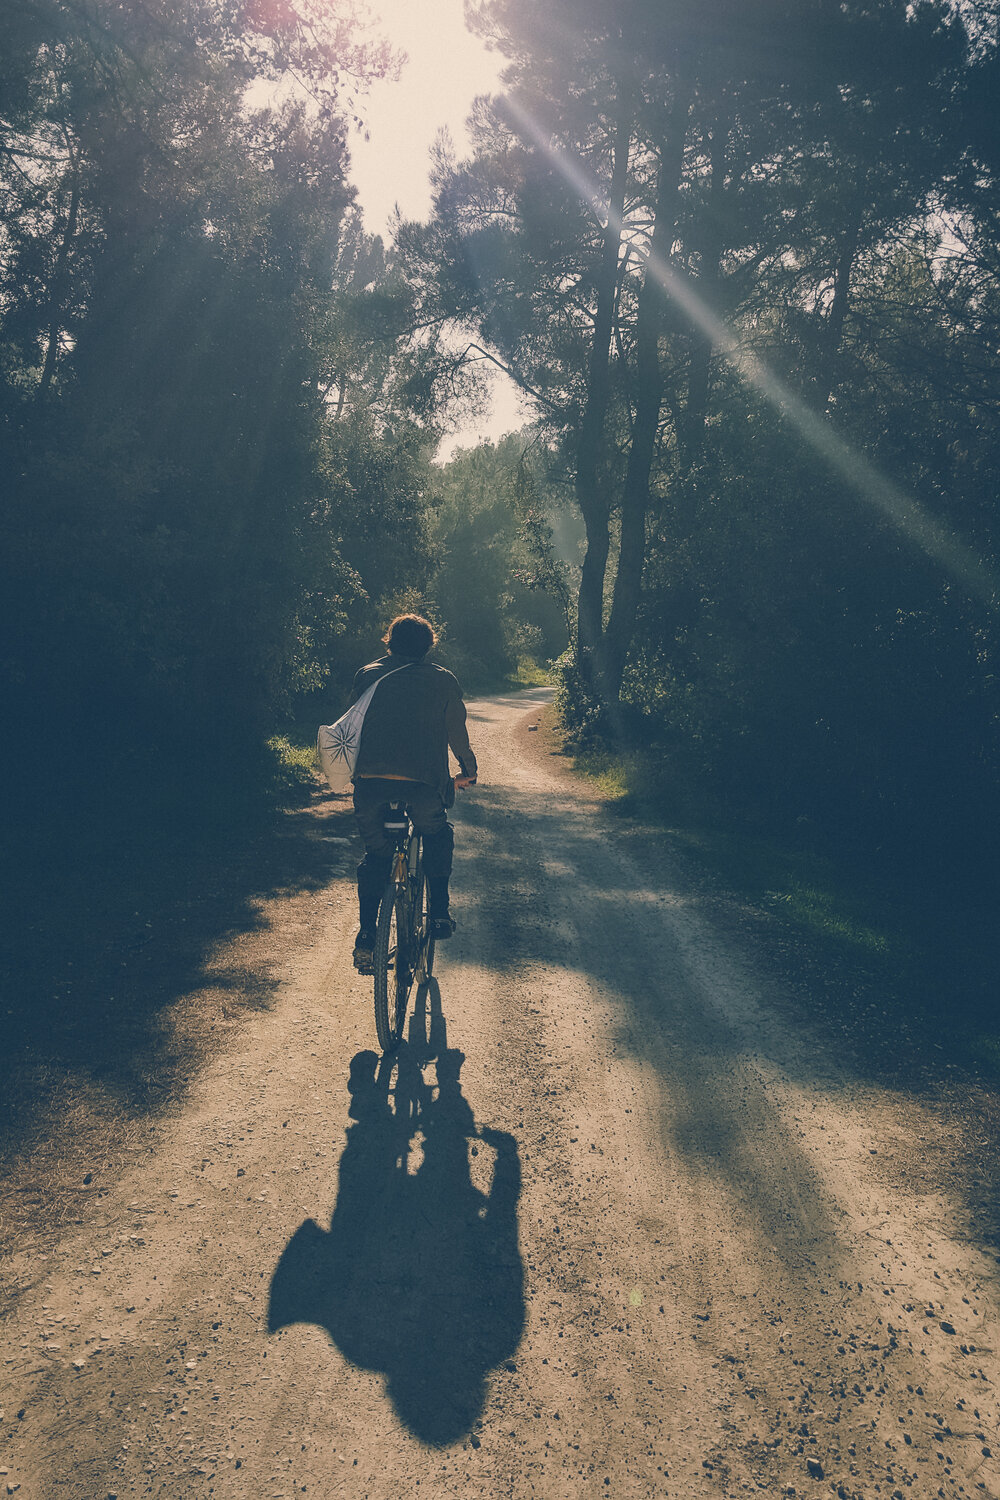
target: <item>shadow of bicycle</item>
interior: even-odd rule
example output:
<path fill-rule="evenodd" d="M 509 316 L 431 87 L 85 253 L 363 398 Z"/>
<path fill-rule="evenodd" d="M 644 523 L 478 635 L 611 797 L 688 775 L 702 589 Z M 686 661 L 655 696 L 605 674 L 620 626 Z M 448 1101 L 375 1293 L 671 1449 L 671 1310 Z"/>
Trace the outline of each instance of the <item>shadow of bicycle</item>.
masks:
<path fill-rule="evenodd" d="M 483 1410 L 487 1372 L 515 1352 L 524 1326 L 523 1270 L 518 1243 L 517 1211 L 521 1170 L 515 1139 L 506 1133 L 478 1127 L 459 1083 L 464 1054 L 449 1047 L 437 981 L 432 979 L 418 991 L 406 1038 L 393 1058 L 360 1051 L 349 1064 L 350 1123 L 340 1164 L 338 1194 L 328 1232 L 310 1218 L 299 1227 L 283 1253 L 270 1285 L 269 1332 L 303 1321 L 324 1327 L 345 1357 L 361 1368 L 383 1372 L 389 1397 L 402 1424 L 432 1447 L 451 1443 L 469 1431 Z"/>

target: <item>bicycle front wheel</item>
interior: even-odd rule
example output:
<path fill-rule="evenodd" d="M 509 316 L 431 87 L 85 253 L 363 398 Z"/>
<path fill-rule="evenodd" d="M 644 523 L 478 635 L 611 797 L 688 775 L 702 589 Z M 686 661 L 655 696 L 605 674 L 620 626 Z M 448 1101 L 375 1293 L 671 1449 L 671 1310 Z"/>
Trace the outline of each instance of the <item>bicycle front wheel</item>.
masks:
<path fill-rule="evenodd" d="M 407 1003 L 413 975 L 407 901 L 404 894 L 390 887 L 383 898 L 378 918 L 374 951 L 374 1002 L 376 1029 L 379 1045 L 384 1053 L 394 1051 L 402 1038 Z"/>

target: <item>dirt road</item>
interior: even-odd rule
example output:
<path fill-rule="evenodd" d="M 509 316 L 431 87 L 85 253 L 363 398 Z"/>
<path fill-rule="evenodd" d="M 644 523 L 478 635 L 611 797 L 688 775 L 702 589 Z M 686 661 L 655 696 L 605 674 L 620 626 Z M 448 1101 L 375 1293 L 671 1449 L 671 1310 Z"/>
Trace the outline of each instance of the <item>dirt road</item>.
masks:
<path fill-rule="evenodd" d="M 534 747 L 527 731 L 546 695 L 536 692 L 473 704 L 472 730 L 485 782 L 457 811 L 456 937 L 441 957 L 393 1068 L 376 1059 L 368 984 L 349 971 L 355 857 L 341 803 L 302 815 L 330 848 L 327 889 L 265 904 L 258 947 L 215 954 L 217 970 L 267 968 L 273 998 L 192 1083 L 184 1108 L 158 1128 L 153 1144 L 43 1259 L 14 1261 L 7 1271 L 23 1289 L 4 1327 L 0 1480 L 19 1500 L 202 1497 L 590 1496 L 903 1496 L 1000 1495 L 995 1351 L 998 1262 L 976 1244 L 934 1168 L 954 1144 L 918 1099 L 859 1079 L 778 1005 L 669 860 L 630 845 L 590 796 Z"/>

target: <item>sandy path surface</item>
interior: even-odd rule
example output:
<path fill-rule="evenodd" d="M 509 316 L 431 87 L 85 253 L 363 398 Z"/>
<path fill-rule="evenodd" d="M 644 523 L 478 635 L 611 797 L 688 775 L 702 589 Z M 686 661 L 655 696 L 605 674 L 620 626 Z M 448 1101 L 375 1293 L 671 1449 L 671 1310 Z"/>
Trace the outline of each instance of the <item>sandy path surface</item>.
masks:
<path fill-rule="evenodd" d="M 949 1148 L 940 1123 L 916 1098 L 854 1080 L 824 1045 L 788 1022 L 664 854 L 644 860 L 585 791 L 528 746 L 544 691 L 472 704 L 472 732 L 485 783 L 457 809 L 456 914 L 462 924 L 415 1009 L 408 1038 L 392 1067 L 376 1059 L 369 985 L 349 970 L 355 857 L 339 811 L 314 826 L 331 847 L 328 888 L 262 910 L 266 935 L 238 961 L 267 968 L 274 999 L 193 1082 L 183 1109 L 158 1128 L 151 1148 L 49 1253 L 8 1264 L 20 1294 L 3 1326 L 0 1485 L 22 1498 L 227 1497 L 645 1496 L 834 1495 L 846 1497 L 1000 1496 L 995 1350 L 998 1264 L 966 1234 L 960 1208 L 921 1165 Z M 239 958 L 223 944 L 212 962 L 230 975 Z"/>

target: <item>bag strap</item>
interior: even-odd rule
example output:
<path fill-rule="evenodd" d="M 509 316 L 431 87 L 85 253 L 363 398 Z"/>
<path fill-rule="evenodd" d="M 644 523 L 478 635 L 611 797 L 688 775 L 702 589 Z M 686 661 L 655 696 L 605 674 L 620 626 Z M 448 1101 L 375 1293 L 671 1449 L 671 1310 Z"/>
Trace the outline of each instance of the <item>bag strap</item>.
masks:
<path fill-rule="evenodd" d="M 402 667 L 397 667 L 385 673 L 368 686 L 351 707 L 345 711 L 345 718 L 349 715 L 355 715 L 365 716 L 376 691 L 379 685 L 387 678 L 418 663 L 412 662 L 405 662 Z"/>
<path fill-rule="evenodd" d="M 416 661 L 405 662 L 401 667 L 395 668 L 385 673 L 372 684 L 371 691 L 374 695 L 374 690 L 389 677 L 418 664 Z"/>

